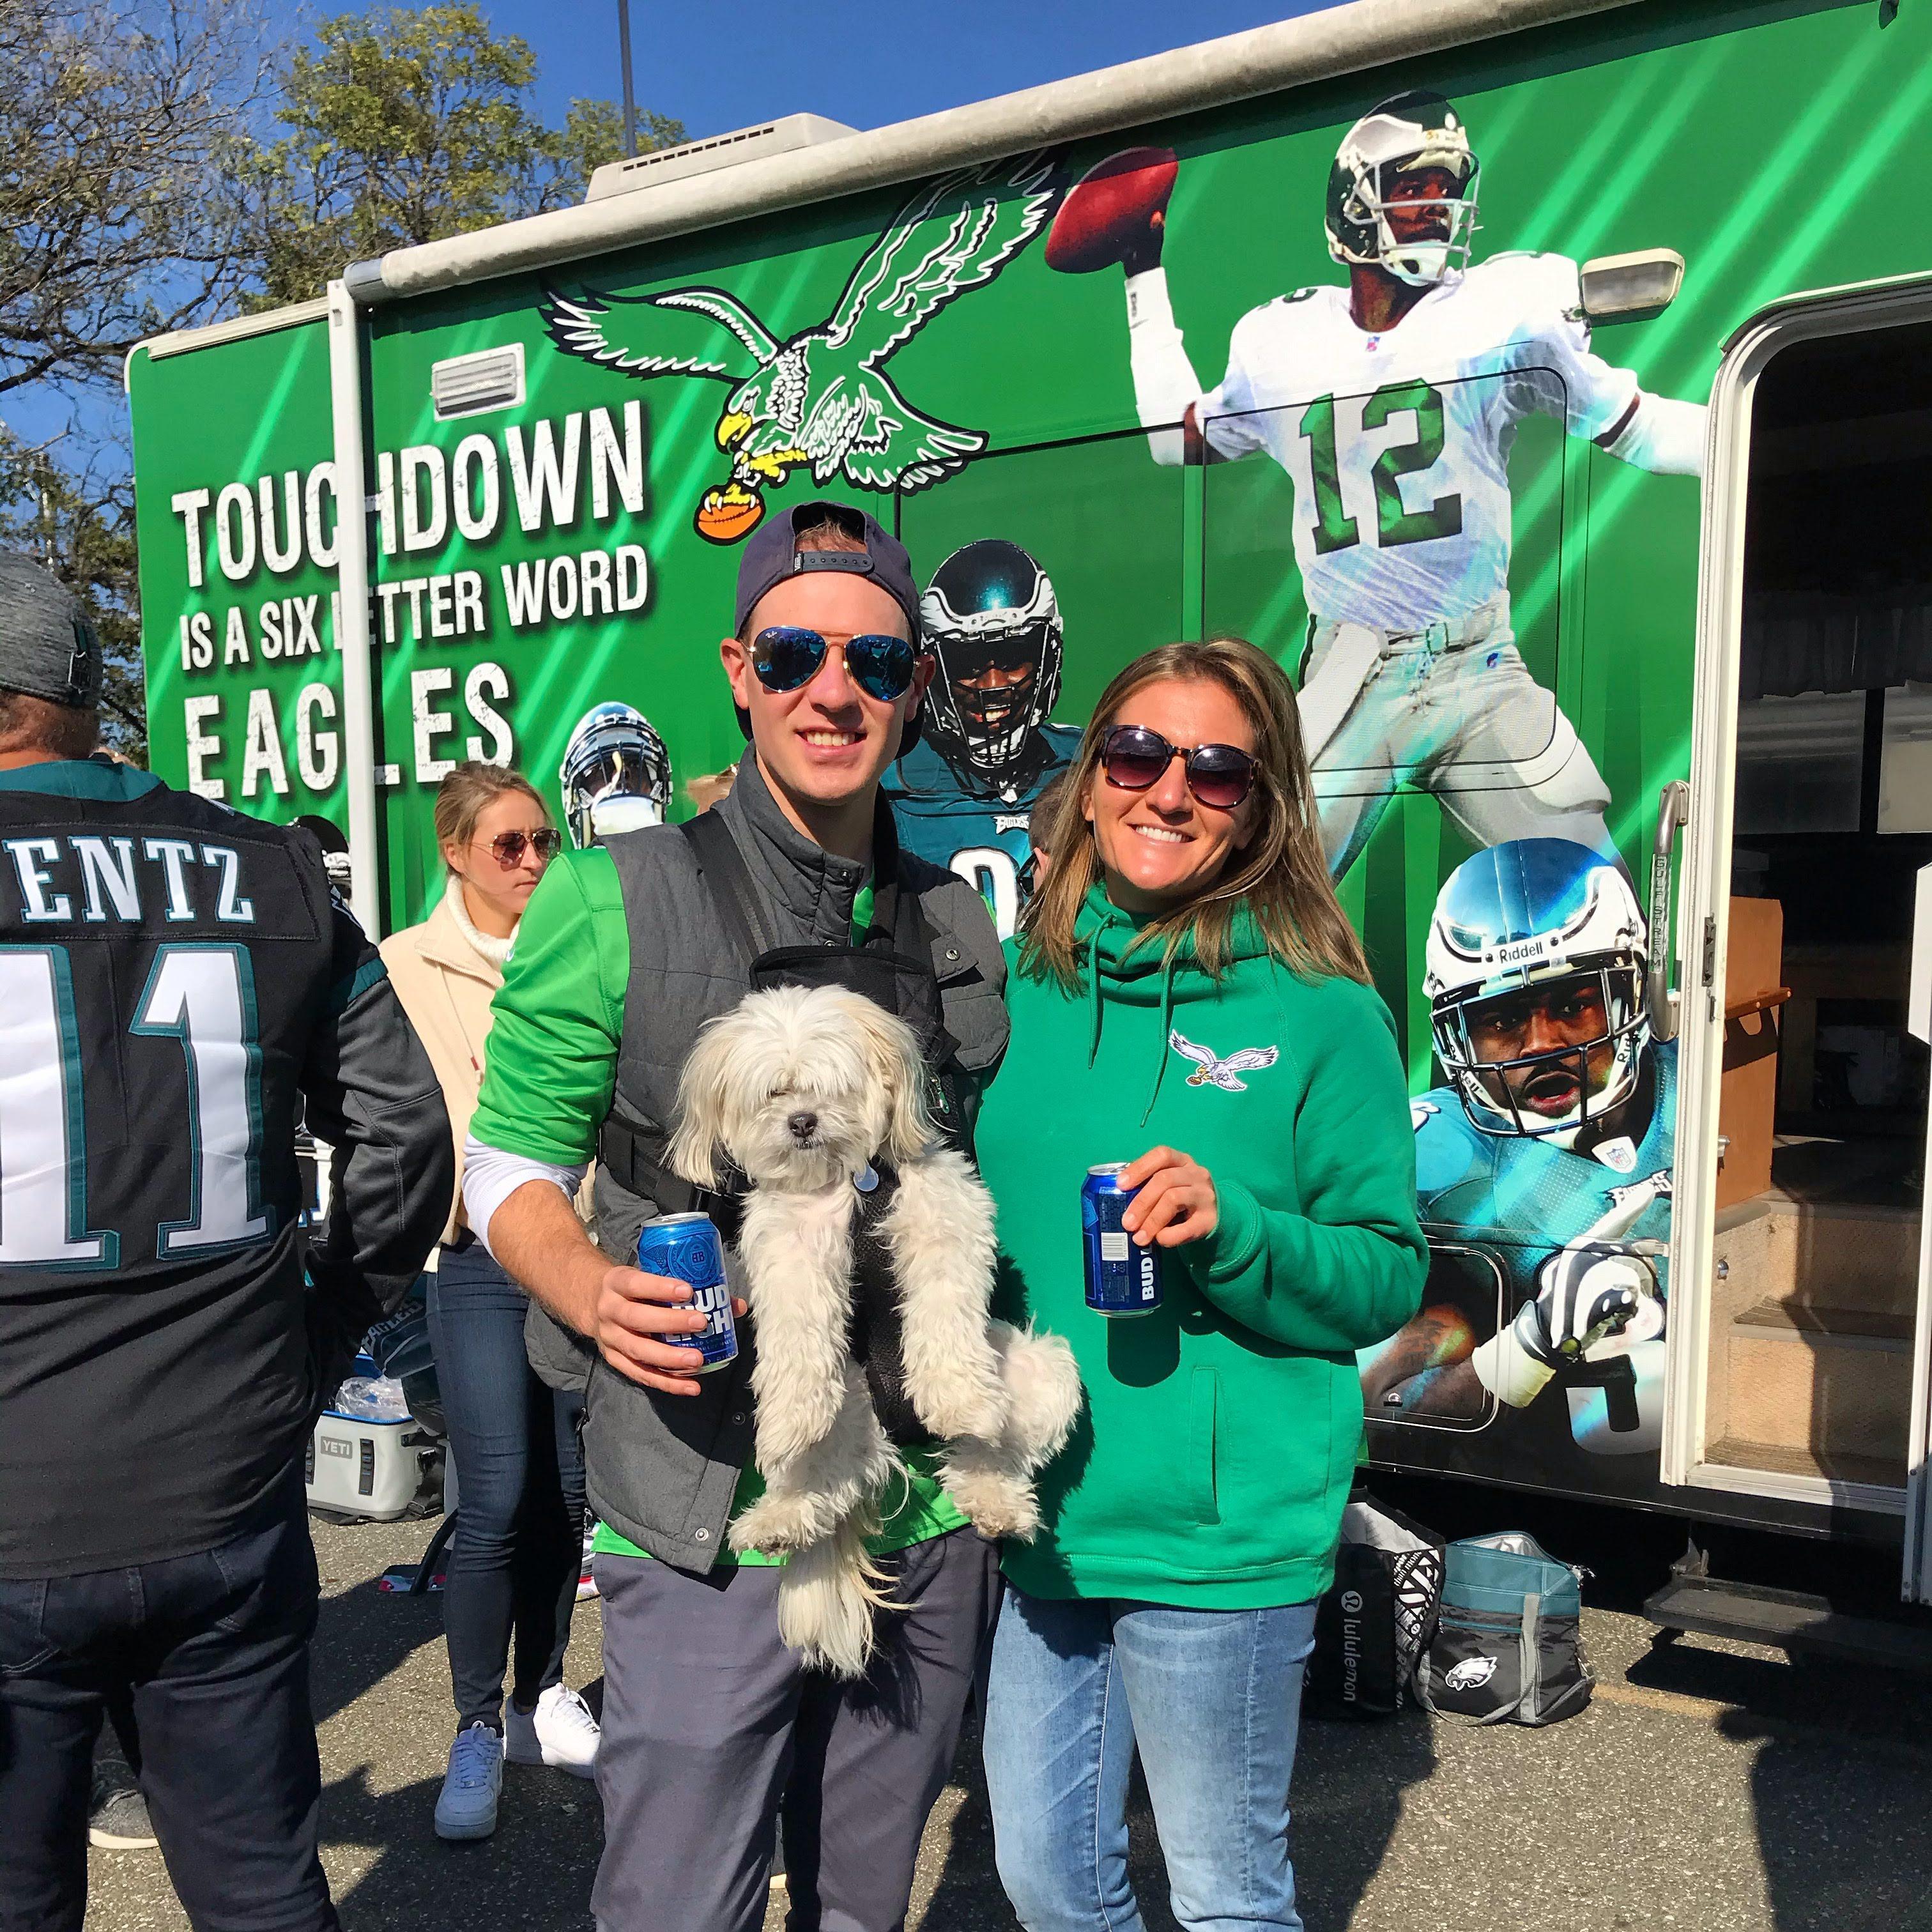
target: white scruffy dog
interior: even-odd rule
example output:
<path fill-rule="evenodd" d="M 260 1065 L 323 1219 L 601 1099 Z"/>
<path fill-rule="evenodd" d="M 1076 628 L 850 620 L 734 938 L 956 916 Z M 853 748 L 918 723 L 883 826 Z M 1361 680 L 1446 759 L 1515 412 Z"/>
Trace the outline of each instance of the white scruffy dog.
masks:
<path fill-rule="evenodd" d="M 940 1146 L 924 1100 L 925 1067 L 911 1030 L 871 1000 L 838 988 L 786 988 L 754 993 L 705 1027 L 682 1071 L 670 1166 L 698 1186 L 716 1189 L 722 1155 L 752 1180 L 734 1262 L 757 1325 L 755 1456 L 766 1491 L 730 1527 L 734 1548 L 787 1552 L 777 1602 L 781 1636 L 810 1663 L 849 1678 L 863 1675 L 873 1644 L 874 1607 L 884 1602 L 864 1540 L 879 1526 L 879 1499 L 901 1467 L 874 1412 L 863 1370 L 850 1358 L 855 1184 L 875 1159 L 897 1172 L 898 1194 L 878 1226 L 900 1302 L 905 1389 L 920 1422 L 942 1442 L 940 1482 L 984 1535 L 1030 1538 L 1039 1524 L 1032 1476 L 1065 1442 L 1082 1400 L 1078 1372 L 1066 1342 L 988 1319 L 995 1248 L 992 1199 L 962 1154 Z"/>

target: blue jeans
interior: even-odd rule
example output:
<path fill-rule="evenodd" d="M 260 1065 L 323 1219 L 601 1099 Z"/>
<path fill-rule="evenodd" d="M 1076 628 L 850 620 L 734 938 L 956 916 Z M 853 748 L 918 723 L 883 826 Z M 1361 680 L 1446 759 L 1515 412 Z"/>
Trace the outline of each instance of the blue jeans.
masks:
<path fill-rule="evenodd" d="M 523 1340 L 527 1299 L 477 1243 L 444 1251 L 428 1287 L 428 1309 L 438 1380 L 458 1479 L 458 1522 L 444 1596 L 446 1636 L 460 1729 L 480 1720 L 500 1729 L 503 1682 L 514 1641 L 513 1695 L 525 1706 L 560 1679 L 580 1571 L 585 1502 L 584 1468 L 578 1428 L 580 1399 L 551 1390 L 531 1370 Z"/>
<path fill-rule="evenodd" d="M 320 1768 L 308 1684 L 309 1645 L 316 1615 L 317 1579 L 297 1465 L 257 1526 L 207 1552 L 84 1574 L 27 1581 L 0 1580 L 0 1924 L 11 1932 L 81 1932 L 86 1904 L 88 1810 L 92 1753 L 104 1709 L 130 1709 L 139 1740 L 140 1778 L 169 1873 L 191 1924 L 205 1932 L 334 1932 L 338 1923 L 317 1853 Z"/>
<path fill-rule="evenodd" d="M 1175 1919 L 1196 1932 L 1302 1932 L 1288 1848 L 1288 1791 L 1296 1746 L 1304 1665 L 1313 1643 L 1314 1603 L 1251 1611 L 1196 1611 L 1120 1600 L 1049 1600 L 1030 1597 L 1009 1585 L 994 1640 L 985 1726 L 985 1756 L 1000 1880 L 1026 1932 L 1140 1932 L 1142 1920 L 1127 1877 L 1126 1810 L 1131 1762 L 1138 1745 L 1166 1863 Z"/>

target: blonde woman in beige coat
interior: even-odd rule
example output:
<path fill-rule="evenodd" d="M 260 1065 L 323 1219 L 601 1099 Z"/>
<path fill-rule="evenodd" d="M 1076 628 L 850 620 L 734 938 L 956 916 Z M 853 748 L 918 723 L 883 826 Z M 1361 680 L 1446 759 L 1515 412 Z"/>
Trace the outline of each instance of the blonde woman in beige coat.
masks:
<path fill-rule="evenodd" d="M 437 794 L 434 827 L 448 878 L 442 898 L 427 920 L 386 940 L 380 950 L 398 994 L 428 1049 L 442 1087 L 458 1154 L 458 1184 L 428 1297 L 429 1324 L 459 1487 L 458 1520 L 443 1603 L 458 1726 L 436 1810 L 436 1830 L 446 1838 L 482 1838 L 494 1829 L 504 1762 L 545 1764 L 592 1776 L 599 1731 L 584 1700 L 561 1681 L 580 1571 L 584 1496 L 577 1396 L 551 1390 L 530 1369 L 523 1340 L 526 1298 L 469 1233 L 461 1209 L 461 1150 L 481 1085 L 493 998 L 524 907 L 560 842 L 542 800 L 524 778 L 498 767 L 466 763 L 445 778 Z M 502 1696 L 506 1667 L 512 1676 L 508 1710 Z"/>

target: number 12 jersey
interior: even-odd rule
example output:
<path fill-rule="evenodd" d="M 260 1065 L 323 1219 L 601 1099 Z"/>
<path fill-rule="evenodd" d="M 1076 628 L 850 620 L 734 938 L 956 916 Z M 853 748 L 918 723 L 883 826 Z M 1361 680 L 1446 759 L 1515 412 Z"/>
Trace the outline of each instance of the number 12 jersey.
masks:
<path fill-rule="evenodd" d="M 1576 266 L 1560 255 L 1497 255 L 1424 295 L 1394 327 L 1372 335 L 1354 321 L 1346 285 L 1307 287 L 1250 311 L 1234 328 L 1225 376 L 1196 404 L 1196 420 L 1211 449 L 1228 458 L 1267 451 L 1294 482 L 1294 544 L 1308 608 L 1318 622 L 1351 622 L 1399 632 L 1464 615 L 1507 591 L 1511 539 L 1508 455 L 1518 422 L 1532 412 L 1559 417 L 1573 434 L 1594 440 L 1619 427 L 1640 396 L 1636 376 L 1596 356 L 1580 312 Z"/>

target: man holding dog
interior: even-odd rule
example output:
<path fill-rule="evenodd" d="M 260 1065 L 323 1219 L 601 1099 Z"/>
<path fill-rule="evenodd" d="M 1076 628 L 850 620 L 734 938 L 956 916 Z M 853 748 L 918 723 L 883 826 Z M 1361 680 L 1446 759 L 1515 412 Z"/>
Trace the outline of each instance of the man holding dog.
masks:
<path fill-rule="evenodd" d="M 989 916 L 969 885 L 898 850 L 879 778 L 912 740 L 932 660 L 920 650 L 919 598 L 904 548 L 856 509 L 814 502 L 773 519 L 746 545 L 722 664 L 751 746 L 730 796 L 691 826 L 640 829 L 559 862 L 530 902 L 496 1006 L 489 1066 L 466 1158 L 466 1196 L 472 1226 L 538 1303 L 530 1340 L 541 1372 L 586 1388 L 584 1441 L 605 1618 L 604 1736 L 597 1773 L 607 1831 L 592 1907 L 608 1932 L 760 1927 L 782 1793 L 794 1927 L 883 1932 L 903 1922 L 921 1829 L 946 1775 L 970 1681 L 997 1606 L 995 1556 L 940 1492 L 922 1446 L 902 1441 L 907 1480 L 872 1549 L 894 1598 L 871 1673 L 856 1685 L 806 1671 L 778 1636 L 775 1566 L 728 1548 L 727 1525 L 755 1498 L 749 1327 L 736 1361 L 700 1380 L 686 1285 L 627 1267 L 645 1219 L 694 1204 L 664 1162 L 679 1072 L 700 1025 L 773 979 L 849 985 L 899 1012 L 922 1040 L 941 1124 L 962 1143 L 1006 1037 L 1002 959 Z M 596 1244 L 578 1221 L 570 1198 L 596 1156 Z"/>

